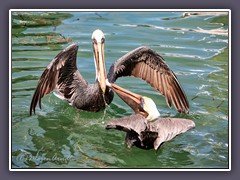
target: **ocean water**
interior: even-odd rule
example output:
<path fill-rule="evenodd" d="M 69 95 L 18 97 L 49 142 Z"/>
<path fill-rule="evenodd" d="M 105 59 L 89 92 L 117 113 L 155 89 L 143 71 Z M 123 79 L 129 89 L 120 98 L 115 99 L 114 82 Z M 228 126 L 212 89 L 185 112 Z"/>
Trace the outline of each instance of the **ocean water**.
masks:
<path fill-rule="evenodd" d="M 210 14 L 183 16 L 183 12 L 57 12 L 12 12 L 12 39 L 11 80 L 12 88 L 11 95 L 12 99 L 11 110 L 12 115 L 11 124 L 11 136 L 12 168 L 160 168 L 229 168 L 229 99 L 228 94 L 229 88 L 228 29 L 227 16 Z M 144 81 L 131 77 L 119 78 L 117 84 L 133 92 L 152 98 L 156 104 L 162 117 L 180 117 L 193 120 L 197 127 L 162 145 L 158 151 L 139 149 L 135 147 L 128 149 L 124 142 L 125 132 L 110 130 L 105 130 L 105 124 L 112 119 L 131 115 L 133 112 L 116 94 L 112 103 L 103 111 L 96 113 L 79 111 L 57 98 L 52 93 L 42 98 L 42 109 L 36 108 L 36 115 L 29 116 L 29 110 L 31 99 L 39 79 L 43 71 L 50 62 L 60 51 L 73 42 L 79 44 L 77 65 L 80 72 L 88 82 L 95 83 L 95 73 L 92 48 L 91 35 L 94 30 L 99 28 L 105 33 L 105 54 L 107 71 L 112 63 L 129 51 L 143 45 L 149 46 L 160 54 L 177 76 L 189 100 L 190 114 L 180 114 L 173 108 L 168 107 L 164 98 L 154 89 Z"/>

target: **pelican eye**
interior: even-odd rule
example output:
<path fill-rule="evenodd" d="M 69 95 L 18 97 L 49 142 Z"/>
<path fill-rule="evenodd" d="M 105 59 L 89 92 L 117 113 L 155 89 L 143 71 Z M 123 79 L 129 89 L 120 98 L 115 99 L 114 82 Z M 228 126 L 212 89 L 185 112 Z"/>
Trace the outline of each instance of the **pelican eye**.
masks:
<path fill-rule="evenodd" d="M 144 106 L 145 102 L 143 98 L 141 96 L 140 101 L 140 110 L 143 111 L 144 111 Z"/>
<path fill-rule="evenodd" d="M 94 37 L 92 40 L 93 44 L 97 44 L 97 41 Z"/>
<path fill-rule="evenodd" d="M 105 42 L 105 38 L 102 38 L 101 41 L 101 43 L 104 43 Z"/>

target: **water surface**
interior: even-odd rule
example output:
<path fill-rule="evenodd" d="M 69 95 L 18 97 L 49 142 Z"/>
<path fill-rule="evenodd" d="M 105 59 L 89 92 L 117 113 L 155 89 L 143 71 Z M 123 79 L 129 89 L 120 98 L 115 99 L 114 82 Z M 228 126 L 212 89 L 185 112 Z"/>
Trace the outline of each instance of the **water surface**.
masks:
<path fill-rule="evenodd" d="M 64 13 L 34 12 L 14 12 L 12 18 L 12 150 L 12 168 L 228 168 L 229 162 L 229 144 L 228 139 L 229 125 L 228 112 L 228 24 L 226 20 L 228 16 L 208 14 L 201 15 L 183 16 L 183 12 L 68 12 Z M 125 132 L 110 130 L 105 130 L 105 124 L 112 119 L 129 115 L 133 113 L 131 109 L 116 96 L 113 101 L 104 111 L 93 113 L 77 110 L 57 98 L 52 93 L 42 98 L 42 109 L 36 108 L 36 115 L 29 116 L 29 107 L 34 90 L 43 71 L 52 59 L 64 48 L 73 42 L 79 44 L 78 58 L 77 65 L 80 72 L 90 83 L 95 83 L 95 73 L 92 49 L 91 34 L 98 27 L 105 33 L 105 50 L 106 64 L 107 70 L 113 62 L 129 51 L 145 44 L 160 53 L 177 76 L 188 98 L 190 106 L 190 113 L 186 115 L 177 113 L 174 108 L 169 109 L 164 98 L 154 89 L 143 81 L 132 77 L 121 78 L 116 82 L 121 86 L 135 92 L 153 99 L 162 117 L 181 117 L 194 120 L 196 128 L 162 145 L 158 151 L 150 150 L 143 150 L 136 148 L 128 149 L 124 143 Z"/>

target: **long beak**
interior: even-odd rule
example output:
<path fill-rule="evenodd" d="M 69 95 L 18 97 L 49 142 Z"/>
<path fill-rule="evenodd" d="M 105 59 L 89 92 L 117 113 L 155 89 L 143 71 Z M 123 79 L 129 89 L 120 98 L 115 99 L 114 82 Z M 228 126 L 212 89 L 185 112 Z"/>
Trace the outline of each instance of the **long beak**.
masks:
<path fill-rule="evenodd" d="M 94 42 L 93 47 L 94 55 L 95 59 L 96 71 L 96 76 L 101 88 L 103 93 L 105 93 L 106 89 L 106 69 L 105 65 L 104 48 L 104 43 L 97 43 L 95 44 Z"/>
<path fill-rule="evenodd" d="M 142 96 L 129 91 L 115 84 L 112 84 L 111 82 L 111 86 L 114 92 L 127 104 L 133 109 L 136 114 L 141 114 L 145 117 L 149 116 L 148 115 L 148 114 L 145 110 L 144 112 L 143 106 L 144 100 Z"/>

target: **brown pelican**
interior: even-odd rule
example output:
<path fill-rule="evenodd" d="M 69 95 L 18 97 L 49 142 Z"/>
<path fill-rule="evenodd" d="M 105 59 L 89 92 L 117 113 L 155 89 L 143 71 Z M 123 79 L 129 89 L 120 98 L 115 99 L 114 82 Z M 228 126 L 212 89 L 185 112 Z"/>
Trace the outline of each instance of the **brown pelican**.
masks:
<path fill-rule="evenodd" d="M 155 104 L 151 98 L 145 97 L 139 95 L 126 90 L 114 84 L 111 84 L 113 89 L 119 96 L 124 101 L 135 111 L 135 114 L 133 115 L 121 118 L 115 119 L 107 123 L 106 129 L 115 129 L 127 132 L 125 140 L 126 143 L 129 148 L 135 146 L 144 149 L 149 149 L 153 148 L 157 150 L 163 142 L 168 141 L 172 139 L 176 136 L 187 131 L 188 130 L 195 127 L 195 123 L 191 120 L 180 118 L 158 118 L 160 115 Z"/>
<path fill-rule="evenodd" d="M 99 30 L 95 30 L 92 35 L 92 39 L 94 55 L 94 59 L 96 72 L 96 84 L 89 84 L 82 76 L 78 70 L 76 62 L 77 56 L 78 46 L 77 44 L 73 44 L 69 46 L 58 54 L 47 67 L 40 78 L 36 89 L 31 102 L 30 109 L 30 116 L 33 110 L 35 114 L 35 108 L 38 102 L 41 109 L 41 99 L 44 95 L 48 94 L 54 90 L 58 90 L 54 94 L 61 99 L 67 101 L 71 105 L 79 109 L 95 112 L 105 108 L 106 104 L 110 104 L 113 98 L 113 93 L 111 89 L 106 86 L 106 73 L 104 53 L 104 40 L 105 42 L 104 34 Z"/>
<path fill-rule="evenodd" d="M 160 92 L 166 99 L 168 106 L 171 107 L 172 103 L 178 112 L 188 113 L 189 107 L 187 99 L 184 92 L 179 83 L 176 76 L 158 53 L 147 47 L 139 47 L 129 52 L 119 59 L 110 67 L 108 75 L 106 76 L 105 60 L 104 53 L 104 46 L 105 38 L 103 32 L 98 29 L 93 32 L 92 36 L 93 50 L 96 74 L 96 84 L 89 84 L 82 76 L 78 70 L 76 63 L 78 47 L 76 44 L 72 44 L 58 54 L 47 67 L 40 78 L 31 102 L 30 109 L 30 116 L 34 112 L 38 102 L 41 109 L 41 98 L 52 91 L 57 90 L 54 94 L 61 99 L 66 101 L 71 105 L 79 109 L 95 112 L 105 108 L 106 104 L 110 104 L 113 98 L 113 92 L 107 85 L 108 81 L 113 84 L 120 76 L 134 76 L 144 80 Z"/>
<path fill-rule="evenodd" d="M 143 79 L 153 87 L 159 91 L 161 95 L 165 96 L 168 106 L 171 107 L 172 103 L 178 112 L 185 113 L 189 113 L 189 104 L 186 96 L 180 84 L 177 79 L 176 75 L 174 73 L 166 63 L 164 59 L 157 53 L 148 47 L 143 46 L 135 49 L 129 52 L 123 56 L 114 63 L 112 65 L 109 70 L 108 76 L 107 76 L 110 83 L 114 83 L 119 77 L 126 76 L 134 76 Z"/>

